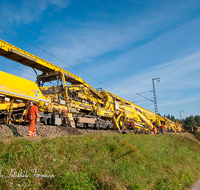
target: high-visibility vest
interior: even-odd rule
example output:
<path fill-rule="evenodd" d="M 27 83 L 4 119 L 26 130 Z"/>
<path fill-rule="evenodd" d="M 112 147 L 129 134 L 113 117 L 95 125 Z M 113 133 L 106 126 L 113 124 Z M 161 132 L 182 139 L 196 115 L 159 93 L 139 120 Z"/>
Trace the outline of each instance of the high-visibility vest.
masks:
<path fill-rule="evenodd" d="M 26 119 L 31 120 L 36 120 L 34 119 L 39 118 L 39 114 L 38 107 L 34 105 L 33 105 L 29 107 L 28 110 L 26 117 Z"/>

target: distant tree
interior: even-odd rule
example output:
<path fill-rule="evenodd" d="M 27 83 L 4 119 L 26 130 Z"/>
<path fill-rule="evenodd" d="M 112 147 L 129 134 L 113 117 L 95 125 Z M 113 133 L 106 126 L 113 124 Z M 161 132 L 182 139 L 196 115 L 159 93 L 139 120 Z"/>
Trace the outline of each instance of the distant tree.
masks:
<path fill-rule="evenodd" d="M 185 125 L 189 125 L 190 124 L 189 119 L 189 117 L 186 117 L 185 121 Z"/>
<path fill-rule="evenodd" d="M 175 122 L 179 122 L 180 124 L 185 125 L 194 126 L 192 127 L 199 126 L 200 128 L 200 116 L 198 115 L 195 116 L 195 118 L 192 114 L 190 117 L 186 117 L 185 119 L 179 120 L 181 119 L 176 119 L 172 114 L 171 117 L 170 114 L 166 115 L 163 116 Z"/>
<path fill-rule="evenodd" d="M 175 122 L 176 121 L 174 116 L 172 114 L 170 119 Z"/>
<path fill-rule="evenodd" d="M 195 122 L 196 120 L 196 125 L 200 127 L 200 116 L 198 115 L 197 114 L 194 118 Z"/>
<path fill-rule="evenodd" d="M 195 120 L 194 116 L 189 116 L 191 117 L 187 117 L 185 121 L 185 125 L 194 126 L 192 127 L 196 126 L 197 122 Z"/>
<path fill-rule="evenodd" d="M 196 126 L 196 121 L 194 120 L 194 116 L 190 116 L 189 119 L 191 127 L 192 126 Z"/>

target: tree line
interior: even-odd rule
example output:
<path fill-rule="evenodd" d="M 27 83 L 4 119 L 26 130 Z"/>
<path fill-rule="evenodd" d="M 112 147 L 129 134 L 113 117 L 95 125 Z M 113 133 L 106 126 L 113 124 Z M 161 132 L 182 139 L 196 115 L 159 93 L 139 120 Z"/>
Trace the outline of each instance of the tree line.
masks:
<path fill-rule="evenodd" d="M 192 115 L 188 117 L 184 118 L 186 119 L 179 120 L 181 119 L 177 119 L 172 115 L 171 115 L 167 114 L 169 115 L 165 115 L 163 116 L 175 122 L 177 121 L 178 122 L 182 124 L 182 125 L 186 125 L 196 127 L 196 126 L 200 127 L 200 116 L 198 115 L 194 116 Z"/>

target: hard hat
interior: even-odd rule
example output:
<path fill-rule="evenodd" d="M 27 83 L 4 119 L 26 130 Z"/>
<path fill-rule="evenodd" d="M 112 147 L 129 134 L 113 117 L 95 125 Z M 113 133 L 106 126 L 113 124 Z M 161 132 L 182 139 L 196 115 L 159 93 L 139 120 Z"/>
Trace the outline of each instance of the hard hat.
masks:
<path fill-rule="evenodd" d="M 34 101 L 30 100 L 28 101 L 28 105 L 30 105 L 34 103 L 32 102 Z"/>

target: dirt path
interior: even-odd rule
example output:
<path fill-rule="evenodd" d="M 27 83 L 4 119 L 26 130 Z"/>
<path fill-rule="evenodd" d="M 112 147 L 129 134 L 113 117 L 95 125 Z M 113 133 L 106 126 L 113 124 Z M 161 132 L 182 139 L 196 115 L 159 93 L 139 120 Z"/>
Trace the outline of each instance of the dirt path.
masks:
<path fill-rule="evenodd" d="M 200 190 L 200 178 L 198 181 L 189 188 L 187 189 L 190 190 Z"/>

